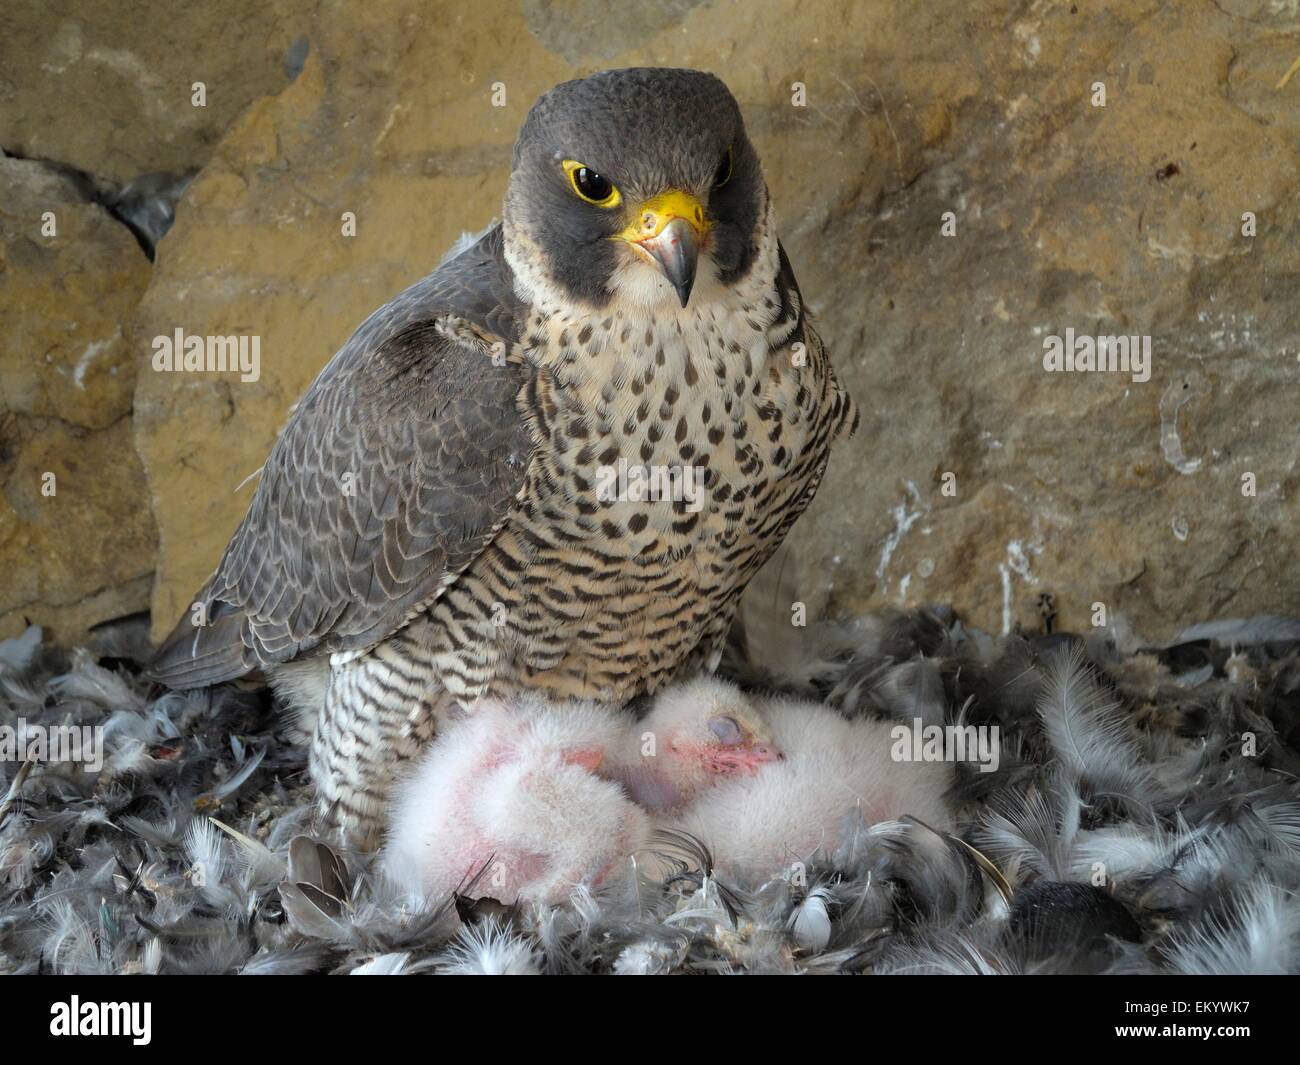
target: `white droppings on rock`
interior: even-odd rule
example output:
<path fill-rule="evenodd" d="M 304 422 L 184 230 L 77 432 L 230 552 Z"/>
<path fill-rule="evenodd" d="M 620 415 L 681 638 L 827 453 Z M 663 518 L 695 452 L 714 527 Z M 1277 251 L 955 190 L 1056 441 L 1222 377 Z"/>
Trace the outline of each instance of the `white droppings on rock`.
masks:
<path fill-rule="evenodd" d="M 904 482 L 907 492 L 917 509 L 909 510 L 906 501 L 893 508 L 895 527 L 885 540 L 876 572 L 877 579 L 883 582 L 891 559 L 905 535 L 915 523 L 929 509 L 921 501 L 920 495 L 914 483 L 909 480 Z"/>
<path fill-rule="evenodd" d="M 112 336 L 104 340 L 92 342 L 86 348 L 74 367 L 73 380 L 77 387 L 85 390 L 84 376 L 92 361 L 119 340 L 123 336 L 120 326 Z"/>
<path fill-rule="evenodd" d="M 1181 474 L 1189 475 L 1199 470 L 1202 464 L 1201 458 L 1189 458 L 1185 455 L 1178 428 L 1178 415 L 1181 408 L 1202 390 L 1200 375 L 1193 370 L 1173 381 L 1162 396 L 1159 406 L 1161 417 L 1161 448 L 1165 460 Z"/>
<path fill-rule="evenodd" d="M 1020 540 L 1013 540 L 1008 543 L 1006 561 L 998 564 L 1002 590 L 1002 634 L 1010 634 L 1012 624 L 1013 577 L 1018 576 L 1028 584 L 1038 584 L 1038 579 L 1032 572 L 1030 565 L 1030 554 L 1039 554 L 1042 549 L 1041 538 L 1037 537 L 1027 544 Z"/>

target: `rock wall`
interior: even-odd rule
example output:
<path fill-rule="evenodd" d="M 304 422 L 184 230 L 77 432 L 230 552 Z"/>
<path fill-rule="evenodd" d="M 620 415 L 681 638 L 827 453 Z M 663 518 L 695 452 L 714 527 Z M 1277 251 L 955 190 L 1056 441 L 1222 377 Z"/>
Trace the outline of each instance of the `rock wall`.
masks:
<path fill-rule="evenodd" d="M 31 161 L 0 158 L 0 320 L 4 325 L 0 357 L 0 639 L 17 634 L 31 621 L 73 638 L 98 621 L 148 607 L 156 541 L 144 472 L 134 447 L 131 416 L 135 358 L 124 327 L 149 282 L 149 263 L 131 233 L 99 206 L 88 202 L 72 180 Z"/>
<path fill-rule="evenodd" d="M 64 643 L 77 642 L 97 622 L 150 608 L 158 542 L 151 493 L 136 447 L 132 417 L 137 365 L 148 365 L 131 334 L 131 322 L 152 275 L 148 253 L 108 206 L 141 175 L 184 174 L 205 165 L 221 135 L 251 101 L 284 88 L 301 64 L 311 3 L 245 1 L 188 6 L 167 14 L 143 0 L 99 4 L 64 0 L 20 0 L 5 6 L 0 43 L 0 248 L 0 552 L 0 639 L 38 622 Z M 205 107 L 193 106 L 193 85 L 204 82 Z"/>
<path fill-rule="evenodd" d="M 73 14 L 31 23 L 18 67 L 2 64 L 0 146 L 14 154 L 58 159 L 121 181 L 143 170 L 197 168 L 143 291 L 96 264 L 106 295 L 89 300 L 121 331 L 119 376 L 103 374 L 102 420 L 133 379 L 131 428 L 145 483 L 99 484 L 110 502 L 95 543 L 117 544 L 114 520 L 140 526 L 129 547 L 136 569 L 95 578 L 105 588 L 136 588 L 151 567 L 155 632 L 169 628 L 208 573 L 251 498 L 251 481 L 294 399 L 368 311 L 429 270 L 460 232 L 478 230 L 497 217 L 513 137 L 534 97 L 557 81 L 613 65 L 701 66 L 723 76 L 740 100 L 779 208 L 785 245 L 840 372 L 863 408 L 863 429 L 839 451 L 814 506 L 792 533 L 783 582 L 813 615 L 946 600 L 985 628 L 1038 627 L 1043 609 L 1072 629 L 1090 625 L 1100 602 L 1153 639 L 1212 616 L 1296 610 L 1300 372 L 1300 75 L 1285 77 L 1300 54 L 1300 8 L 1273 0 L 925 3 L 822 0 L 619 5 L 493 0 L 457 7 L 401 0 L 387 4 L 209 5 L 177 15 L 156 58 L 144 32 L 111 42 L 102 23 Z M 181 329 L 188 335 L 257 335 L 258 375 L 154 373 L 150 344 Z M 1149 374 L 1045 371 L 1045 344 L 1072 335 L 1150 338 Z M 113 54 L 112 70 L 149 69 L 130 86 L 105 84 L 103 111 L 72 108 L 44 88 Z M 37 408 L 39 342 L 6 337 L 4 399 Z M 182 86 L 148 111 L 146 128 L 106 133 L 124 100 L 154 84 Z M 5 449 L 5 498 L 31 490 L 21 449 Z M 56 558 L 59 532 L 24 521 L 26 552 Z M 187 92 L 201 54 L 213 108 L 196 117 Z M 30 583 L 0 609 L 45 603 L 44 585 Z M 223 7 L 240 30 L 225 44 L 211 22 Z M 141 498 L 146 491 L 158 535 L 156 557 Z M 128 425 L 124 411 L 87 432 Z M 136 461 L 123 439 L 120 466 Z"/>

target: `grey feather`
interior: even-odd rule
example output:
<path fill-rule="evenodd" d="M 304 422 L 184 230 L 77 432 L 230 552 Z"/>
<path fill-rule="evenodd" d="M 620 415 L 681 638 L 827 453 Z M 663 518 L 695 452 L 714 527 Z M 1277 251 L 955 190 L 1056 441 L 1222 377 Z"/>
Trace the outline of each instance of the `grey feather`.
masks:
<path fill-rule="evenodd" d="M 493 360 L 490 343 L 514 344 L 516 303 L 498 227 L 372 315 L 325 367 L 298 405 L 266 461 L 252 503 L 213 575 L 195 600 L 203 605 L 201 616 L 188 612 L 156 652 L 150 675 L 176 688 L 195 687 L 232 679 L 266 664 L 285 662 L 306 654 L 369 648 L 398 629 L 480 553 L 510 509 L 523 482 L 533 442 L 515 401 L 529 374 L 519 362 Z M 477 329 L 485 339 L 481 344 L 448 336 L 443 321 Z"/>
<path fill-rule="evenodd" d="M 659 880 L 641 863 L 636 874 L 546 911 L 518 911 L 462 929 L 450 899 L 415 913 L 376 877 L 369 859 L 322 848 L 311 838 L 302 753 L 284 743 L 262 695 L 226 691 L 156 696 L 134 670 L 120 663 L 108 680 L 89 656 L 70 660 L 43 644 L 22 671 L 0 677 L 0 724 L 75 722 L 105 727 L 105 756 L 132 767 L 112 780 L 44 765 L 30 774 L 0 832 L 0 971 L 26 973 L 348 973 L 368 967 L 420 971 L 637 972 L 1243 972 L 1300 971 L 1294 901 L 1300 893 L 1300 784 L 1263 757 L 1244 754 L 1239 733 L 1248 713 L 1272 721 L 1297 689 L 1292 662 L 1251 652 L 1249 674 L 1239 684 L 1219 675 L 1195 689 L 1179 688 L 1167 667 L 1114 652 L 1083 682 L 1071 673 L 1066 697 L 1059 663 L 1025 638 L 980 639 L 954 622 L 937 634 L 928 620 L 876 620 L 827 632 L 793 673 L 768 676 L 774 684 L 843 694 L 845 712 L 889 712 L 884 696 L 912 661 L 939 678 L 948 714 L 1003 724 L 1004 763 L 980 791 L 965 789 L 957 844 L 914 823 L 859 824 L 836 853 L 815 855 L 802 882 L 717 881 L 710 855 L 718 841 L 671 838 L 660 844 L 679 859 L 672 876 Z M 236 790 L 213 801 L 241 752 L 266 752 Z M 974 846 L 1015 889 L 1011 906 L 963 844 Z M 1066 926 L 1104 945 L 1096 951 L 1050 945 Z M 200 799 L 219 802 L 225 841 L 194 810 Z M 1142 931 L 1138 944 L 1105 933 L 1129 912 Z M 1036 924 L 1015 909 L 1045 896 L 1053 911 Z M 1140 782 L 1121 803 L 1111 800 L 1114 774 Z M 0 761 L 0 788 L 8 789 L 18 766 Z M 1042 718 L 1034 704 L 1056 690 Z"/>
<path fill-rule="evenodd" d="M 1049 670 L 1038 707 L 1049 741 L 1063 772 L 1095 793 L 1135 801 L 1148 801 L 1155 785 L 1149 769 L 1141 763 L 1138 747 L 1118 701 L 1110 698 L 1101 690 L 1091 669 L 1083 661 L 1081 652 L 1076 649 L 1056 656 Z"/>

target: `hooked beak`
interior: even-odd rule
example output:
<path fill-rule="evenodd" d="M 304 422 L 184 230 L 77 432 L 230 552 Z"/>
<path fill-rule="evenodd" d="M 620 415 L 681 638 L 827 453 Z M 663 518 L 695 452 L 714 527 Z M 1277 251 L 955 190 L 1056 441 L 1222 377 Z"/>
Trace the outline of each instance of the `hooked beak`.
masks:
<path fill-rule="evenodd" d="M 655 197 L 642 204 L 635 214 L 635 221 L 619 235 L 659 269 L 675 290 L 683 308 L 687 306 L 695 279 L 700 246 L 709 228 L 704 216 L 703 206 L 697 198 L 687 193 L 673 190 Z"/>

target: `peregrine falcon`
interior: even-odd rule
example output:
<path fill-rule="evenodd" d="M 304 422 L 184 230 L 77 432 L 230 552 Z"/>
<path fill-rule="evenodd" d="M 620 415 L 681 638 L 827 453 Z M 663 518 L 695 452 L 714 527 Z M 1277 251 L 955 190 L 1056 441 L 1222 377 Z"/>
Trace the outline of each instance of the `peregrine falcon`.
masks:
<path fill-rule="evenodd" d="M 515 145 L 502 222 L 369 317 L 326 365 L 296 407 L 266 461 L 250 508 L 191 610 L 158 650 L 150 672 L 172 688 L 201 687 L 262 671 L 312 730 L 310 765 L 323 819 L 355 845 L 374 846 L 396 766 L 420 751 L 445 713 L 471 712 L 474 699 L 522 690 L 620 704 L 689 672 L 715 667 L 741 593 L 816 494 L 834 438 L 856 427 L 856 414 L 814 330 L 776 230 L 769 193 L 735 98 L 716 76 L 691 70 L 641 68 L 607 71 L 556 86 L 532 107 Z"/>

